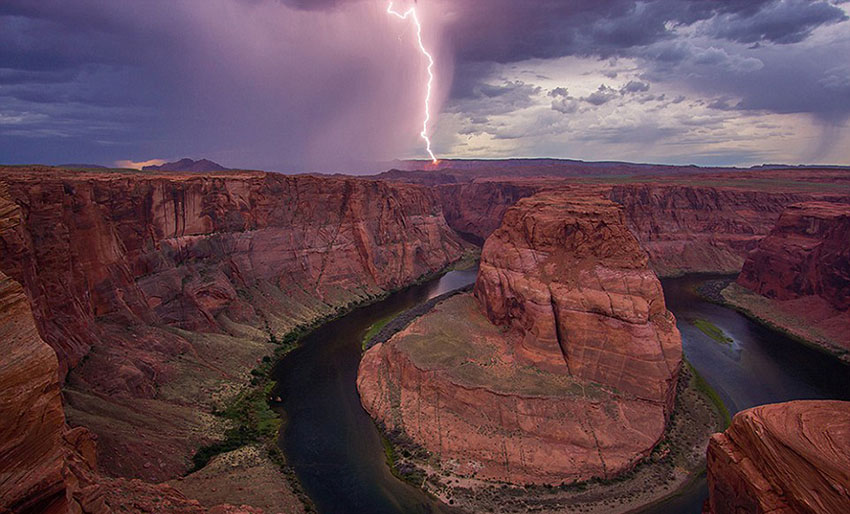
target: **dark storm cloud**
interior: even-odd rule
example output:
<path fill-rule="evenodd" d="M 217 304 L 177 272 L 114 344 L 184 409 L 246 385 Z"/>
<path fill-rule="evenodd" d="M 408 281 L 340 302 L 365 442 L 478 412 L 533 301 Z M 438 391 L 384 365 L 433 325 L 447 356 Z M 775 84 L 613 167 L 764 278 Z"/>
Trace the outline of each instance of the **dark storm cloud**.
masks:
<path fill-rule="evenodd" d="M 303 10 L 323 10 L 336 8 L 344 4 L 360 0 L 278 0 L 282 3 L 295 8 Z M 241 0 L 244 1 L 259 1 L 257 0 Z"/>
<path fill-rule="evenodd" d="M 797 43 L 807 38 L 816 27 L 848 20 L 845 13 L 839 8 L 826 2 L 814 2 L 807 0 L 782 0 L 765 6 L 756 16 L 742 16 L 736 13 L 717 16 L 708 25 L 706 32 L 714 36 L 743 43 L 757 43 L 766 41 L 781 44 Z"/>
<path fill-rule="evenodd" d="M 462 102 L 457 102 L 452 108 L 458 111 L 470 111 L 481 117 L 498 114 L 505 114 L 529 107 L 535 104 L 535 97 L 541 94 L 542 88 L 520 81 L 507 81 L 499 85 L 485 84 L 477 84 L 465 95 Z"/>
<path fill-rule="evenodd" d="M 673 38 L 675 27 L 692 24 L 721 16 L 728 17 L 740 24 L 751 22 L 756 31 L 756 21 L 765 9 L 774 9 L 773 4 L 784 4 L 783 0 L 651 0 L 647 1 L 625 0 L 543 0 L 532 2 L 509 0 L 489 0 L 485 11 L 478 0 L 454 0 L 451 5 L 458 13 L 447 32 L 462 60 L 507 63 L 536 58 L 550 58 L 574 55 L 583 56 L 603 56 L 622 55 L 626 50 Z M 825 2 L 815 2 L 819 16 L 807 16 L 795 26 L 793 18 L 785 20 L 788 30 L 806 34 L 819 24 L 839 21 L 834 12 L 841 10 Z M 809 12 L 802 7 L 797 6 L 797 12 Z M 825 16 L 823 10 L 833 14 Z"/>
<path fill-rule="evenodd" d="M 119 159 L 143 160 L 156 157 L 208 156 L 232 165 L 285 169 L 332 169 L 372 158 L 394 157 L 418 138 L 415 122 L 421 114 L 418 61 L 407 24 L 390 24 L 382 10 L 369 7 L 366 2 L 285 2 L 277 0 L 148 0 L 1 0 L 0 13 L 0 162 L 75 161 L 107 163 Z M 80 118 L 87 108 L 95 116 L 113 117 L 109 127 Z M 53 158 L 44 154 L 46 147 L 55 151 Z M 398 129 L 403 124 L 410 134 Z"/>
<path fill-rule="evenodd" d="M 459 69 L 469 68 L 458 77 L 460 83 L 452 90 L 452 98 L 458 98 L 492 76 L 493 65 L 571 56 L 605 59 L 621 57 L 640 59 L 647 77 L 691 83 L 698 89 L 707 89 L 701 84 L 707 80 L 713 90 L 711 95 L 737 96 L 741 101 L 730 103 L 731 107 L 781 113 L 805 111 L 830 122 L 850 116 L 850 105 L 841 86 L 830 90 L 826 84 L 844 84 L 838 79 L 827 79 L 825 69 L 835 60 L 825 56 L 812 56 L 813 50 L 793 50 L 794 44 L 808 39 L 816 28 L 847 22 L 847 16 L 837 3 L 820 0 L 633 0 L 573 1 L 544 0 L 532 3 L 507 0 L 491 0 L 485 13 L 476 0 L 452 1 L 458 14 L 448 28 L 448 36 L 457 50 Z M 602 105 L 614 98 L 612 92 L 599 90 L 581 99 L 593 105 Z M 809 73 L 792 81 L 787 78 L 799 76 L 792 70 L 799 66 Z M 782 58 L 774 58 L 771 47 L 783 47 Z M 623 94 L 639 87 L 637 82 L 624 87 Z M 616 71 L 608 70 L 608 77 L 616 78 Z"/>
<path fill-rule="evenodd" d="M 403 142 L 401 126 L 415 126 L 421 114 L 420 69 L 408 41 L 409 25 L 388 23 L 383 0 L 0 0 L 0 160 L 108 161 L 123 158 L 209 156 L 233 165 L 314 168 L 375 156 L 382 151 L 400 152 L 416 143 L 417 129 Z M 679 81 L 709 100 L 722 99 L 727 109 L 784 113 L 810 113 L 831 124 L 850 116 L 850 72 L 837 61 L 835 49 L 802 46 L 819 27 L 848 23 L 839 1 L 796 0 L 418 0 L 443 64 L 453 60 L 453 69 L 439 69 L 450 100 L 447 109 L 480 120 L 550 102 L 552 110 L 564 114 L 623 103 L 651 101 L 647 91 L 658 82 Z M 506 65 L 570 56 L 597 59 L 634 59 L 642 69 L 638 78 L 606 69 L 611 84 L 579 98 L 553 90 L 548 94 L 524 77 L 525 83 L 501 76 Z M 54 159 L 41 155 L 45 148 L 57 149 Z"/>
<path fill-rule="evenodd" d="M 636 80 L 631 80 L 624 86 L 619 89 L 621 95 L 640 93 L 649 91 L 651 85 L 648 83 Z"/>

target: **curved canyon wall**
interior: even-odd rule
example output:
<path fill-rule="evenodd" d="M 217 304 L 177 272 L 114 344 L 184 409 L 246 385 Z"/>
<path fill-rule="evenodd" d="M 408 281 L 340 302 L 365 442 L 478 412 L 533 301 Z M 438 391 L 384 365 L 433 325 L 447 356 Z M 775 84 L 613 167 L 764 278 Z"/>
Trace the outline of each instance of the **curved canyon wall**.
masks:
<path fill-rule="evenodd" d="M 850 403 L 837 401 L 795 401 L 786 403 L 765 405 L 737 413 L 727 431 L 712 437 L 708 450 L 708 478 L 710 495 L 705 511 L 716 514 L 761 513 L 837 513 L 850 512 Z"/>
<path fill-rule="evenodd" d="M 442 205 L 446 220 L 451 227 L 475 242 L 482 245 L 490 234 L 498 228 L 507 209 L 521 199 L 533 195 L 546 186 L 537 181 L 508 182 L 490 181 L 482 181 L 462 184 L 442 185 L 435 188 Z"/>
<path fill-rule="evenodd" d="M 423 274 L 435 271 L 458 256 L 463 247 L 445 223 L 438 203 L 430 191 L 416 186 L 354 180 L 287 176 L 262 173 L 188 177 L 90 176 L 83 180 L 69 175 L 52 175 L 47 171 L 28 174 L 22 170 L 4 177 L 13 220 L 0 232 L 0 268 L 23 284 L 32 302 L 41 333 L 59 355 L 62 375 L 86 354 L 91 341 L 99 339 L 95 320 L 107 319 L 126 324 L 166 325 L 193 331 L 226 332 L 228 322 L 267 327 L 278 334 L 309 317 L 296 310 L 314 294 L 320 303 L 335 307 L 405 285 Z"/>
<path fill-rule="evenodd" d="M 789 206 L 783 213 L 770 233 L 749 256 L 736 282 L 722 291 L 723 297 L 737 308 L 767 324 L 789 333 L 850 363 L 850 263 L 850 203 L 804 202 Z"/>
<path fill-rule="evenodd" d="M 628 224 L 649 255 L 653 268 L 659 275 L 673 275 L 688 272 L 711 272 L 736 273 L 740 270 L 747 255 L 770 230 L 776 220 L 787 205 L 812 198 L 809 194 L 755 190 L 677 185 L 633 184 L 612 187 L 610 198 L 623 206 Z"/>
<path fill-rule="evenodd" d="M 9 168 L 0 170 L 0 270 L 21 284 L 30 302 L 39 334 L 58 354 L 59 380 L 65 379 L 66 414 L 71 423 L 88 426 L 99 436 L 97 457 L 108 473 L 160 481 L 186 472 L 192 450 L 215 439 L 221 429 L 207 411 L 251 379 L 248 372 L 275 347 L 268 339 L 349 305 L 399 288 L 460 258 L 468 247 L 446 224 L 439 203 L 431 190 L 417 186 L 351 179 L 238 172 L 209 175 L 172 175 L 68 172 L 49 168 Z M 58 387 L 47 391 L 58 398 Z"/>
<path fill-rule="evenodd" d="M 628 225 L 649 255 L 652 268 L 660 275 L 667 276 L 690 272 L 709 272 L 738 273 L 747 255 L 771 229 L 785 207 L 793 203 L 831 197 L 825 193 L 771 191 L 761 188 L 747 188 L 746 184 L 726 187 L 637 183 L 617 185 L 595 184 L 577 184 L 549 179 L 491 180 L 460 184 L 441 185 L 437 188 L 449 225 L 456 230 L 483 241 L 498 227 L 506 210 L 520 199 L 545 190 L 573 191 L 577 194 L 588 194 L 600 191 L 623 207 Z M 836 200 L 848 201 L 847 197 L 838 196 Z"/>
<path fill-rule="evenodd" d="M 767 237 L 762 240 L 755 251 L 749 256 L 737 280 L 738 284 L 766 297 L 781 301 L 810 296 L 818 296 L 826 300 L 837 310 L 845 311 L 850 309 L 850 204 L 819 202 L 808 202 L 791 205 L 785 210 Z"/>
<path fill-rule="evenodd" d="M 464 293 L 445 301 L 384 343 L 375 345 L 362 358 L 357 384 L 365 409 L 390 432 L 399 431 L 439 457 L 441 465 L 450 473 L 515 483 L 567 483 L 598 477 L 610 478 L 629 469 L 649 453 L 662 436 L 672 408 L 681 360 L 681 340 L 672 315 L 666 309 L 658 278 L 647 267 L 647 257 L 625 225 L 620 207 L 598 196 L 580 198 L 549 191 L 521 200 L 507 211 L 501 226 L 486 240 L 474 296 Z"/>

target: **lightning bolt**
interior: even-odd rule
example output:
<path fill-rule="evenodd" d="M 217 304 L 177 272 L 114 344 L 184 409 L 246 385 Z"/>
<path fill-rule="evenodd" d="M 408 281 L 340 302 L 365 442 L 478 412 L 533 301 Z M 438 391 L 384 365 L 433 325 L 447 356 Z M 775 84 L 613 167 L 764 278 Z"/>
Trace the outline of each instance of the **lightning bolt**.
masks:
<path fill-rule="evenodd" d="M 431 141 L 428 132 L 428 127 L 431 119 L 430 106 L 433 84 L 435 77 L 433 71 L 435 62 L 432 56 L 425 47 L 422 40 L 422 28 L 415 7 L 411 7 L 406 11 L 402 13 L 393 9 L 393 1 L 388 4 L 387 13 L 397 17 L 402 20 L 412 19 L 416 28 L 418 45 L 420 51 L 428 60 L 427 72 L 428 74 L 427 91 L 424 103 L 424 115 L 423 128 L 420 135 L 426 143 L 426 149 L 434 165 L 439 162 L 435 156 L 431 148 Z"/>

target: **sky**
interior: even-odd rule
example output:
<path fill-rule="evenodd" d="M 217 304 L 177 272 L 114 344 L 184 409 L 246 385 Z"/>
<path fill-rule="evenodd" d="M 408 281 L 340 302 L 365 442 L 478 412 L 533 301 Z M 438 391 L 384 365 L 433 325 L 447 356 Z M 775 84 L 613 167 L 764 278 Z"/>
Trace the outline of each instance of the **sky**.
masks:
<path fill-rule="evenodd" d="M 289 171 L 359 172 L 395 159 L 425 157 L 421 128 L 427 74 L 412 22 L 388 16 L 384 0 L 1 0 L 0 5 L 0 163 L 88 163 L 114 166 L 202 156 L 232 167 Z M 850 163 L 850 0 L 418 0 L 415 6 L 423 27 L 423 43 L 436 59 L 430 132 L 438 158 L 550 157 L 684 164 L 745 166 L 766 163 Z M 398 11 L 415 5 L 408 0 L 398 0 Z"/>

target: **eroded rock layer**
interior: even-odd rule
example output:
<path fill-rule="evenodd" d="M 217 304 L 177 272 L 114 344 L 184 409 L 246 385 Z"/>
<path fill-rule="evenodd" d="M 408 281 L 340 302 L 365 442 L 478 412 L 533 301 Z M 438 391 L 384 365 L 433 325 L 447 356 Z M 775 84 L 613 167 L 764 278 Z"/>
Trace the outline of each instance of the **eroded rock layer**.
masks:
<path fill-rule="evenodd" d="M 755 317 L 823 348 L 850 362 L 850 203 L 805 202 L 792 205 L 785 210 L 770 233 L 749 256 L 736 283 L 723 291 L 724 298 Z"/>
<path fill-rule="evenodd" d="M 501 227 L 488 239 L 483 252 L 475 293 L 490 320 L 497 325 L 510 327 L 523 335 L 516 351 L 523 362 L 541 368 L 597 382 L 647 400 L 672 405 L 672 395 L 681 360 L 681 340 L 672 315 L 666 308 L 660 283 L 648 264 L 648 257 L 626 226 L 622 211 L 616 204 L 595 196 L 565 198 L 565 193 L 551 192 L 524 199 L 507 212 Z"/>
<path fill-rule="evenodd" d="M 724 433 L 713 436 L 708 449 L 708 478 L 710 494 L 706 510 L 714 514 L 767 513 L 850 513 L 850 403 L 835 401 L 795 401 L 786 403 L 766 405 L 740 412 L 734 418 L 732 424 Z"/>
<path fill-rule="evenodd" d="M 620 207 L 597 195 L 575 198 L 561 192 L 546 192 L 521 200 L 506 212 L 502 225 L 486 240 L 474 296 L 466 293 L 446 300 L 385 343 L 374 346 L 363 357 L 357 380 L 364 408 L 389 431 L 399 431 L 438 456 L 442 467 L 450 473 L 515 483 L 561 483 L 618 475 L 646 456 L 660 439 L 672 407 L 681 360 L 681 340 L 672 315 L 666 309 L 657 277 L 647 267 L 647 257 L 625 225 Z"/>
<path fill-rule="evenodd" d="M 778 300 L 789 300 L 807 296 L 819 296 L 827 300 L 838 310 L 850 310 L 850 204 L 819 202 L 806 202 L 789 206 L 783 213 L 768 236 L 760 242 L 758 249 L 749 256 L 737 281 L 741 285 L 767 297 Z"/>
<path fill-rule="evenodd" d="M 339 309 L 401 287 L 458 259 L 467 247 L 446 224 L 434 193 L 422 187 L 362 180 L 240 172 L 200 175 L 72 172 L 38 167 L 0 169 L 0 270 L 21 283 L 32 307 L 39 334 L 58 354 L 59 380 L 65 379 L 66 412 L 71 423 L 88 426 L 99 436 L 98 455 L 102 467 L 111 474 L 161 481 L 185 473 L 192 450 L 219 437 L 224 426 L 207 412 L 250 380 L 249 371 L 274 349 L 269 335 L 280 336 L 297 325 L 336 313 Z"/>
<path fill-rule="evenodd" d="M 739 271 L 747 255 L 770 230 L 782 211 L 789 204 L 812 198 L 810 194 L 729 187 L 725 188 L 684 185 L 630 184 L 612 187 L 610 198 L 623 206 L 628 224 L 649 255 L 654 270 L 661 275 L 672 275 L 688 272 L 715 272 L 734 273 Z"/>
<path fill-rule="evenodd" d="M 483 181 L 468 183 L 437 186 L 436 190 L 442 204 L 445 217 L 449 225 L 454 229 L 481 244 L 499 227 L 506 210 L 522 198 L 530 196 L 542 190 L 549 183 L 542 181 Z"/>
<path fill-rule="evenodd" d="M 72 494 L 75 479 L 70 474 L 67 459 L 69 449 L 64 438 L 66 428 L 59 387 L 57 358 L 51 348 L 39 337 L 26 296 L 18 283 L 0 272 L 0 356 L 0 429 L 0 511 L 29 512 L 67 512 L 76 504 Z"/>
<path fill-rule="evenodd" d="M 584 195 L 598 190 L 623 207 L 628 225 L 650 257 L 650 265 L 657 274 L 666 276 L 692 272 L 713 272 L 738 273 L 748 254 L 770 231 L 783 210 L 792 203 L 822 199 L 847 203 L 850 197 L 829 192 L 828 183 L 818 186 L 823 192 L 806 192 L 802 186 L 783 190 L 780 184 L 794 183 L 787 180 L 773 185 L 750 184 L 743 181 L 743 176 L 731 175 L 720 177 L 707 177 L 692 184 L 669 184 L 663 179 L 656 183 L 637 180 L 633 183 L 612 185 L 603 183 L 578 184 L 560 180 L 538 178 L 518 180 L 502 179 L 482 180 L 470 183 L 441 185 L 437 188 L 449 225 L 455 229 L 483 241 L 498 227 L 506 210 L 520 199 L 547 190 L 568 190 Z M 815 184 L 807 183 L 809 190 Z"/>

